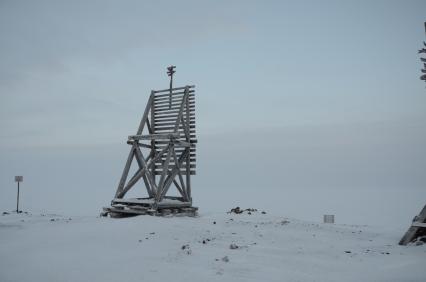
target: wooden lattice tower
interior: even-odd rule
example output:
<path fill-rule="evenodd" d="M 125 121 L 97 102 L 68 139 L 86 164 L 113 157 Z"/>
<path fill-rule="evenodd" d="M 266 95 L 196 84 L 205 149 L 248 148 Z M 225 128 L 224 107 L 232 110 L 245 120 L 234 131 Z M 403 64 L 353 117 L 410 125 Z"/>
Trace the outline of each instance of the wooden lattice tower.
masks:
<path fill-rule="evenodd" d="M 110 207 L 104 208 L 105 214 L 109 213 L 112 216 L 144 214 L 159 214 L 180 213 L 195 214 L 197 208 L 192 206 L 191 185 L 191 175 L 195 175 L 196 160 L 195 147 L 196 140 L 195 131 L 195 85 L 173 88 L 172 81 L 175 66 L 168 67 L 168 73 L 171 78 L 169 89 L 159 90 L 152 90 L 136 134 L 129 136 L 127 142 L 131 147 L 126 163 L 113 200 Z M 148 197 L 124 199 L 124 197 L 142 178 Z M 129 178 L 130 168 L 133 162 L 137 163 L 138 170 Z M 179 196 L 168 196 L 167 194 L 172 187 L 176 188 Z"/>

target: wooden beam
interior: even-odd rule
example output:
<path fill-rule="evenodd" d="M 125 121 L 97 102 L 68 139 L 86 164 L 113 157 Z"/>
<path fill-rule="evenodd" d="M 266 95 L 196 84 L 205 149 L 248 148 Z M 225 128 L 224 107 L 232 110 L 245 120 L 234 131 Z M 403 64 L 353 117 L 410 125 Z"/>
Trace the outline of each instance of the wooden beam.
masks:
<path fill-rule="evenodd" d="M 172 88 L 172 91 L 183 90 L 187 88 L 195 88 L 195 85 L 191 85 L 183 87 Z M 160 90 L 155 90 L 155 91 L 153 90 L 154 93 L 169 92 L 170 90 L 170 88 L 166 89 Z"/>
<path fill-rule="evenodd" d="M 122 190 L 116 197 L 117 198 L 122 198 L 136 183 L 146 172 L 146 168 L 145 168 L 138 171 L 137 172 Z M 149 168 L 154 165 L 157 160 L 160 159 L 163 154 L 167 151 L 168 147 L 167 147 L 164 149 L 157 155 L 150 160 L 146 167 Z"/>
<path fill-rule="evenodd" d="M 196 171 L 192 170 L 190 171 L 190 175 L 196 175 Z M 162 171 L 155 171 L 154 173 L 157 175 L 161 175 L 162 173 Z M 185 170 L 181 170 L 182 175 L 187 175 L 187 172 Z"/>
<path fill-rule="evenodd" d="M 147 163 L 152 155 L 152 153 L 150 153 L 148 158 L 145 160 L 142 153 L 139 148 L 135 148 L 135 156 L 138 163 L 140 169 L 147 169 L 146 173 L 142 176 L 147 192 L 150 197 L 153 197 L 156 190 L 156 186 L 154 188 L 151 182 L 151 177 L 150 172 L 147 166 Z M 155 182 L 154 185 L 155 186 Z"/>
<path fill-rule="evenodd" d="M 185 198 L 184 193 L 182 189 L 179 184 L 178 184 L 176 180 L 173 180 L 173 182 L 175 185 L 178 191 L 184 199 L 186 202 Z"/>
<path fill-rule="evenodd" d="M 152 91 L 151 90 L 151 94 L 146 107 L 142 118 L 138 129 L 136 134 L 139 135 L 141 134 L 145 125 L 151 106 L 151 102 L 154 96 Z"/>
<path fill-rule="evenodd" d="M 156 98 L 159 97 L 169 97 L 170 93 L 170 89 L 169 88 L 169 93 L 165 94 L 161 94 L 157 92 L 155 92 L 155 96 Z M 185 93 L 185 92 L 180 90 L 178 91 L 172 91 L 172 95 L 174 96 L 177 95 L 181 95 Z M 191 93 L 195 92 L 195 90 L 191 90 L 190 89 Z M 184 86 L 183 88 L 185 88 Z"/>
<path fill-rule="evenodd" d="M 171 111 L 161 112 L 154 112 L 154 114 L 155 118 L 159 117 L 168 116 L 177 116 L 175 117 L 179 116 L 180 110 L 169 110 Z M 195 113 L 191 111 L 188 111 L 190 114 L 191 115 L 195 116 Z M 186 110 L 185 111 L 186 113 Z"/>
<path fill-rule="evenodd" d="M 151 118 L 150 116 L 151 121 L 152 133 L 150 134 L 155 134 L 156 132 L 157 123 L 154 117 L 154 113 L 156 108 L 156 104 L 155 104 L 154 100 L 152 100 L 151 104 Z M 150 169 L 151 173 L 151 180 L 155 187 L 156 187 L 156 176 L 154 167 L 153 167 Z M 159 151 L 155 150 L 155 140 L 151 140 L 151 145 L 154 150 L 152 151 L 153 155 L 154 158 L 158 152 Z M 157 193 L 157 188 L 156 189 L 155 193 Z"/>
<path fill-rule="evenodd" d="M 175 168 L 173 169 L 171 174 L 170 174 L 165 182 L 163 190 L 161 191 L 161 195 L 158 200 L 159 203 L 163 198 L 167 192 L 173 180 L 178 172 L 179 168 L 179 166 L 175 166 Z M 186 157 L 187 152 L 186 154 L 182 155 L 179 160 L 179 164 L 182 164 Z"/>
<path fill-rule="evenodd" d="M 129 140 L 128 139 L 127 144 L 132 145 L 136 144 L 139 148 L 140 147 L 151 149 L 153 148 L 152 145 L 142 144 L 144 143 L 140 143 L 137 141 Z"/>
<path fill-rule="evenodd" d="M 179 162 L 176 154 L 174 150 L 173 152 L 173 157 L 174 161 L 177 165 L 178 167 L 178 174 L 179 180 L 182 186 L 182 198 L 183 196 L 185 200 L 188 201 L 188 196 L 186 190 L 186 186 L 183 179 L 180 169 Z"/>
<path fill-rule="evenodd" d="M 132 135 L 128 136 L 128 139 L 131 140 L 149 140 L 166 139 L 178 138 L 180 133 L 165 133 L 163 134 L 159 134 L 141 135 Z"/>
<path fill-rule="evenodd" d="M 163 97 L 165 98 L 154 98 L 154 102 L 156 106 L 164 105 L 165 103 L 169 101 L 169 98 L 167 97 Z M 178 103 L 182 100 L 182 96 L 172 96 L 172 103 Z M 194 94 L 189 94 L 189 100 L 195 102 L 195 98 Z"/>
<path fill-rule="evenodd" d="M 115 197 L 116 199 L 118 194 L 119 195 L 124 188 L 125 183 L 127 179 L 129 170 L 131 165 L 132 160 L 134 155 L 134 151 L 135 145 L 133 145 L 129 153 L 124 169 L 121 177 L 119 183 L 118 187 L 116 191 Z"/>
<path fill-rule="evenodd" d="M 173 121 L 173 123 L 176 119 L 176 117 L 174 116 L 171 117 L 167 116 L 161 116 L 157 117 L 154 117 L 155 121 L 158 122 L 168 122 Z M 190 121 L 194 121 L 195 123 L 195 116 L 191 116 L 190 119 Z"/>
<path fill-rule="evenodd" d="M 156 123 L 156 128 L 159 127 L 164 127 L 172 125 L 175 125 L 175 122 L 162 122 L 164 121 Z M 189 124 L 195 126 L 196 123 L 195 120 L 190 120 Z"/>
<path fill-rule="evenodd" d="M 158 103 L 160 104 L 154 104 L 156 109 L 156 110 L 165 109 L 170 109 L 167 104 L 163 103 L 165 104 Z M 171 106 L 173 107 L 171 108 L 179 107 L 180 105 L 181 99 L 173 102 Z M 193 100 L 189 100 L 189 104 L 191 108 L 195 106 L 195 100 L 191 99 Z"/>
<path fill-rule="evenodd" d="M 163 165 L 163 172 L 160 178 L 158 187 L 158 191 L 156 195 L 156 202 L 159 202 L 160 200 L 160 196 L 163 192 L 164 188 L 164 183 L 166 175 L 168 171 L 168 168 L 172 151 L 173 149 L 173 145 L 171 144 L 167 153 L 167 156 L 164 164 Z"/>

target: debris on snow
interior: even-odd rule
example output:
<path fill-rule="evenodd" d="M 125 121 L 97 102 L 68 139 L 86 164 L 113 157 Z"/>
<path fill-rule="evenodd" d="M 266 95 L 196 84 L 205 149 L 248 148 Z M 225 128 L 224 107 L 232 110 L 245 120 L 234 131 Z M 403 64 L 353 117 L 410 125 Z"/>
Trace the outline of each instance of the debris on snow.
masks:
<path fill-rule="evenodd" d="M 257 209 L 252 208 L 242 209 L 241 208 L 237 206 L 236 208 L 232 208 L 229 212 L 226 213 L 230 214 L 234 213 L 235 214 L 241 214 L 245 212 L 250 215 L 254 212 L 257 212 Z"/>
<path fill-rule="evenodd" d="M 189 244 L 186 244 L 182 246 L 181 249 L 184 250 L 187 255 L 193 254 L 192 253 L 192 252 L 190 248 Z"/>
<path fill-rule="evenodd" d="M 230 249 L 238 249 L 239 247 L 237 244 L 233 243 L 231 244 L 230 245 Z"/>

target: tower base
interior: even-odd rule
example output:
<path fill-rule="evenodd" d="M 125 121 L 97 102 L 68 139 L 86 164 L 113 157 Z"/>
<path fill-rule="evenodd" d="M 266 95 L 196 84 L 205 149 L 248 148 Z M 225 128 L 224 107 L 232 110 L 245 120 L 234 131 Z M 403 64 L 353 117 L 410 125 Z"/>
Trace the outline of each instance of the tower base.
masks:
<path fill-rule="evenodd" d="M 109 216 L 113 218 L 118 218 L 135 216 L 140 215 L 167 216 L 197 216 L 198 207 L 193 207 L 191 202 L 186 202 L 181 199 L 183 198 L 166 196 L 161 202 L 155 203 L 155 198 L 141 198 L 119 199 L 112 200 L 110 207 L 104 207 L 101 216 Z"/>

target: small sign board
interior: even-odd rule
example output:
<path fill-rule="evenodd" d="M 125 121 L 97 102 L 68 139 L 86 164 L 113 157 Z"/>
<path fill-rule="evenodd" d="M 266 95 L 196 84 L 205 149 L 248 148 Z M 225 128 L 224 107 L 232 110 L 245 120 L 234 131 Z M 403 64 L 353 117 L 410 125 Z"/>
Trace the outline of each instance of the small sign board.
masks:
<path fill-rule="evenodd" d="M 23 182 L 23 176 L 15 176 L 15 182 Z"/>

